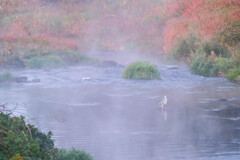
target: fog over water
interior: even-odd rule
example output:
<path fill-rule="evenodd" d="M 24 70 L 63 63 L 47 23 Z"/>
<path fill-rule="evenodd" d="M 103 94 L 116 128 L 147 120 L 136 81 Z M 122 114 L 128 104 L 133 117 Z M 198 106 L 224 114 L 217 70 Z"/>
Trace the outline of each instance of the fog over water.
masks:
<path fill-rule="evenodd" d="M 69 148 L 73 147 L 85 150 L 93 155 L 94 159 L 99 160 L 163 160 L 167 159 L 172 160 L 179 159 L 216 160 L 236 160 L 240 159 L 240 86 L 230 82 L 223 78 L 209 78 L 193 75 L 185 65 L 180 65 L 174 69 L 170 69 L 168 65 L 160 62 L 159 57 L 148 58 L 144 57 L 157 65 L 161 75 L 161 80 L 153 80 L 149 81 L 141 80 L 127 80 L 121 78 L 121 73 L 124 67 L 102 66 L 73 66 L 57 69 L 45 70 L 47 69 L 33 70 L 12 70 L 13 74 L 21 76 L 26 76 L 30 79 L 38 78 L 41 79 L 41 83 L 11 84 L 5 84 L 0 86 L 0 98 L 6 102 L 10 102 L 14 108 L 14 102 L 19 104 L 16 110 L 32 118 L 28 120 L 44 131 L 52 131 L 56 146 Z M 124 65 L 136 59 L 142 59 L 141 56 L 130 56 L 126 59 L 124 53 L 101 53 L 95 52 L 90 54 L 102 59 L 112 60 Z M 162 99 L 166 94 L 169 102 L 165 106 L 168 113 L 167 120 L 164 120 L 163 112 L 157 109 L 158 104 Z M 85 80 L 81 79 L 88 76 L 91 79 Z"/>

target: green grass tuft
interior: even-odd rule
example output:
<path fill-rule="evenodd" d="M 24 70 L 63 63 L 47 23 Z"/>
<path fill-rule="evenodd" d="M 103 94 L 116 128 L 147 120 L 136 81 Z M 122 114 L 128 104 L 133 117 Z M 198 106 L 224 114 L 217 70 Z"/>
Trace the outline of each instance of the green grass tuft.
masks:
<path fill-rule="evenodd" d="M 60 160 L 93 160 L 92 156 L 84 151 L 80 150 L 79 150 L 72 148 L 72 149 L 68 151 L 65 149 L 58 149 L 57 158 L 55 159 Z"/>
<path fill-rule="evenodd" d="M 216 66 L 212 60 L 206 59 L 208 58 L 204 56 L 199 54 L 192 58 L 189 66 L 191 71 L 196 74 L 208 77 L 210 76 L 212 77 L 217 76 L 218 72 L 219 72 L 219 68 L 217 67 Z"/>
<path fill-rule="evenodd" d="M 150 63 L 146 61 L 137 61 L 128 65 L 126 69 L 123 71 L 122 76 L 123 78 L 134 79 L 160 79 L 160 74 L 157 68 L 157 67 Z"/>
<path fill-rule="evenodd" d="M 234 68 L 230 70 L 229 71 L 227 75 L 227 78 L 233 81 L 239 81 L 240 83 L 240 67 L 236 67 L 238 68 Z"/>

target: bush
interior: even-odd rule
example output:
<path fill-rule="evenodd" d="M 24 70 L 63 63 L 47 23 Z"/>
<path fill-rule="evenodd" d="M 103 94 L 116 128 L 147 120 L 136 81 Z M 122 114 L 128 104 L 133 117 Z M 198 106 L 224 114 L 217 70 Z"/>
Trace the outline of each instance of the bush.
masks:
<path fill-rule="evenodd" d="M 122 77 L 130 79 L 158 79 L 160 78 L 160 74 L 156 66 L 153 65 L 146 61 L 140 62 L 141 61 L 136 61 L 127 66 L 127 68 L 123 71 L 122 76 Z"/>
<path fill-rule="evenodd" d="M 0 83 L 11 81 L 13 78 L 12 74 L 9 72 L 2 72 L 4 73 L 0 73 Z"/>
<path fill-rule="evenodd" d="M 17 56 L 10 56 L 8 55 L 4 57 L 2 61 L 0 61 L 0 65 L 6 68 L 6 67 L 11 68 L 24 68 L 25 66 L 23 61 Z"/>
<path fill-rule="evenodd" d="M 171 55 L 174 59 L 179 60 L 185 60 L 191 56 L 191 53 L 195 52 L 195 51 L 197 47 L 196 43 L 197 43 L 198 40 L 197 40 L 195 36 L 191 35 L 186 39 L 183 39 L 179 40 L 177 44 L 175 45 L 171 51 Z"/>
<path fill-rule="evenodd" d="M 65 51 L 61 51 L 57 52 L 57 56 L 58 54 L 67 64 L 71 64 L 86 63 L 94 63 L 96 60 L 92 58 L 85 54 L 80 53 L 80 52 L 69 50 Z"/>
<path fill-rule="evenodd" d="M 217 56 L 226 57 L 224 58 L 230 57 L 230 53 L 228 49 L 227 48 L 227 47 L 220 45 L 216 43 L 211 43 L 205 42 L 207 43 L 203 43 L 196 52 L 199 54 L 205 54 L 206 56 L 210 56 L 212 51 L 213 51 L 216 56 Z"/>
<path fill-rule="evenodd" d="M 217 76 L 217 75 L 219 71 L 219 69 L 212 60 L 210 60 L 206 57 L 200 54 L 197 55 L 193 57 L 192 58 L 190 62 L 190 69 L 193 73 L 198 74 L 204 76 Z"/>
<path fill-rule="evenodd" d="M 64 64 L 63 60 L 59 57 L 51 55 L 47 55 L 49 56 L 38 57 L 34 57 L 29 59 L 28 64 L 29 67 L 32 68 L 44 68 L 42 67 L 49 68 L 55 68 L 63 66 Z"/>
<path fill-rule="evenodd" d="M 23 116 L 19 117 L 10 117 L 10 114 L 5 114 L 1 112 L 0 113 L 0 159 L 3 160 L 9 160 L 10 158 L 15 159 L 19 156 L 17 155 L 16 154 L 22 155 L 19 157 L 22 157 L 31 160 L 37 159 L 42 160 L 48 159 L 48 160 L 52 159 L 55 155 L 56 150 L 54 148 L 54 144 L 52 140 L 51 139 L 52 133 L 45 134 L 40 131 L 32 125 L 30 124 L 26 124 Z"/>
<path fill-rule="evenodd" d="M 240 83 L 240 67 L 235 67 L 237 68 L 234 68 L 230 70 L 229 71 L 227 75 L 227 78 L 234 81 L 239 81 Z"/>
<path fill-rule="evenodd" d="M 68 151 L 65 149 L 58 149 L 58 151 L 57 155 L 56 160 L 93 160 L 92 156 L 84 151 L 79 150 L 72 148 L 72 149 Z"/>
<path fill-rule="evenodd" d="M 235 61 L 231 58 L 216 57 L 214 60 L 214 63 L 219 70 L 219 72 L 226 73 L 224 74 L 228 73 L 228 72 L 232 67 L 233 69 L 233 61 Z"/>

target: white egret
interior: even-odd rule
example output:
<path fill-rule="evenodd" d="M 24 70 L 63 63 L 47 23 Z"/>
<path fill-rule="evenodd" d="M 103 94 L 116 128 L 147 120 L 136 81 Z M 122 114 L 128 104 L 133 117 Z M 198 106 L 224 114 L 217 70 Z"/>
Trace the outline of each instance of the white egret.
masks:
<path fill-rule="evenodd" d="M 159 104 L 158 108 L 161 109 L 164 113 L 164 118 L 166 121 L 167 117 L 167 112 L 164 107 L 165 104 L 166 106 L 167 102 L 167 96 L 165 95 L 163 99 L 159 102 Z"/>
<path fill-rule="evenodd" d="M 164 105 L 168 104 L 167 103 L 167 96 L 165 95 L 163 99 L 159 102 L 159 108 L 163 109 L 161 110 L 164 111 Z"/>

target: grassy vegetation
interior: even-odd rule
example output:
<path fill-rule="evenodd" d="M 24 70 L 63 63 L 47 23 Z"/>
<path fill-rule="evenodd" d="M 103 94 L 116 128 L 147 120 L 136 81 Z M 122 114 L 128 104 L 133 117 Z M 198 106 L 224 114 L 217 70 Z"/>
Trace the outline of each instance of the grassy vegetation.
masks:
<path fill-rule="evenodd" d="M 0 73 L 0 83 L 8 82 L 12 80 L 13 78 L 12 74 L 9 72 L 4 72 Z"/>
<path fill-rule="evenodd" d="M 28 62 L 28 66 L 31 68 L 56 68 L 60 67 L 64 65 L 64 62 L 60 57 L 52 55 L 46 55 L 48 56 L 36 57 L 30 58 Z"/>
<path fill-rule="evenodd" d="M 238 68 L 234 68 L 230 70 L 229 71 L 227 75 L 227 79 L 228 78 L 233 81 L 237 81 L 240 82 L 240 67 L 236 67 Z"/>
<path fill-rule="evenodd" d="M 13 55 L 8 55 L 1 59 L 1 49 L 0 52 L 0 65 L 1 67 L 10 68 L 21 68 L 25 67 L 34 68 L 56 68 L 61 67 L 65 65 L 69 65 L 88 64 L 94 64 L 98 62 L 98 60 L 80 52 L 80 51 L 65 49 L 52 49 L 39 47 L 35 48 L 17 48 L 17 47 L 11 52 L 15 52 L 14 53 Z"/>
<path fill-rule="evenodd" d="M 91 155 L 85 152 L 76 149 L 72 149 L 68 151 L 64 149 L 58 149 L 54 147 L 53 139 L 51 139 L 52 133 L 50 132 L 46 134 L 42 132 L 37 128 L 33 125 L 29 124 L 26 124 L 24 116 L 18 117 L 14 117 L 11 113 L 7 114 L 0 111 L 0 159 L 3 160 L 92 160 Z"/>
<path fill-rule="evenodd" d="M 165 25 L 164 36 L 164 48 L 166 52 L 170 53 L 173 58 L 178 60 L 187 62 L 192 72 L 198 74 L 205 76 L 223 76 L 228 75 L 227 78 L 234 80 L 240 80 L 238 77 L 238 69 L 240 65 L 240 28 L 239 15 L 240 3 L 236 0 L 220 0 L 222 1 L 214 0 L 209 1 L 207 0 L 181 0 L 183 1 L 174 0 L 168 1 L 164 0 L 165 4 L 166 13 L 168 13 L 168 20 Z M 188 36 L 193 35 L 195 36 Z"/>
<path fill-rule="evenodd" d="M 140 62 L 142 61 L 137 61 L 128 65 L 125 69 L 122 74 L 122 77 L 130 79 L 160 79 L 160 74 L 157 68 L 157 67 L 150 63 L 146 61 Z"/>
<path fill-rule="evenodd" d="M 93 160 L 92 156 L 84 151 L 79 150 L 72 148 L 72 149 L 68 151 L 65 149 L 58 149 L 58 153 L 56 159 L 57 160 Z"/>

